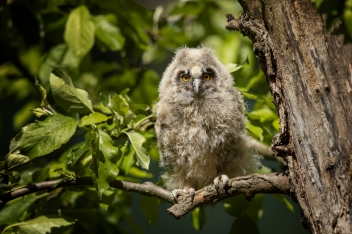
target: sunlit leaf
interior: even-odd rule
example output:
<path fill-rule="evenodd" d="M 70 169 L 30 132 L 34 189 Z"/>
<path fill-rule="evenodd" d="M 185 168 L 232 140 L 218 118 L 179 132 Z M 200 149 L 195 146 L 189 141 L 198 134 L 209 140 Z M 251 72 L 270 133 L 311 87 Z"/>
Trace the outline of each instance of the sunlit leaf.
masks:
<path fill-rule="evenodd" d="M 28 126 L 22 137 L 20 146 L 21 152 L 26 155 L 31 159 L 36 157 L 45 155 L 50 153 L 64 144 L 71 138 L 74 133 L 76 129 L 77 124 L 76 120 L 70 117 L 65 116 L 57 114 L 57 115 L 48 116 L 44 121 L 42 121 L 28 125 Z"/>
<path fill-rule="evenodd" d="M 145 178 L 149 179 L 153 178 L 153 174 L 152 173 L 148 173 L 147 171 L 139 169 L 140 168 L 135 167 L 131 167 L 129 171 L 129 175 L 134 176 L 140 178 Z"/>
<path fill-rule="evenodd" d="M 141 208 L 143 214 L 147 221 L 148 225 L 153 225 L 157 222 L 158 218 L 159 204 L 160 202 L 158 198 L 146 196 L 141 196 L 141 199 L 139 204 Z"/>
<path fill-rule="evenodd" d="M 36 109 L 31 109 L 32 113 L 37 117 L 40 118 L 38 117 L 49 115 L 48 112 L 47 112 L 41 108 L 34 108 Z"/>
<path fill-rule="evenodd" d="M 242 88 L 238 88 L 244 97 L 250 99 L 256 100 L 260 98 L 260 97 L 252 93 L 247 92 L 246 90 Z"/>
<path fill-rule="evenodd" d="M 72 10 L 67 20 L 64 34 L 64 38 L 66 42 L 69 46 L 72 51 L 78 56 L 82 57 L 86 55 L 93 46 L 94 44 L 94 37 L 95 27 L 90 14 L 89 10 L 86 6 L 82 5 Z"/>
<path fill-rule="evenodd" d="M 263 136 L 263 129 L 259 127 L 255 126 L 248 122 L 246 122 L 246 126 L 249 131 L 250 135 L 251 135 L 257 139 L 261 141 L 262 141 L 264 137 Z"/>
<path fill-rule="evenodd" d="M 198 231 L 200 231 L 203 227 L 206 221 L 206 217 L 204 209 L 202 207 L 198 207 L 193 210 L 192 211 L 191 216 L 192 214 L 192 223 L 194 228 Z"/>
<path fill-rule="evenodd" d="M 274 127 L 276 131 L 279 131 L 281 129 L 280 120 L 278 117 L 277 119 L 276 119 L 272 122 L 272 126 Z"/>
<path fill-rule="evenodd" d="M 253 111 L 247 114 L 250 119 L 257 119 L 262 123 L 266 122 L 267 121 L 272 121 L 277 118 L 277 116 L 275 112 L 274 113 L 271 109 L 265 108 L 264 108 L 257 110 L 253 110 Z"/>
<path fill-rule="evenodd" d="M 39 234 L 47 233 L 51 233 L 52 228 L 58 228 L 72 225 L 76 222 L 70 222 L 60 217 L 54 218 L 50 218 L 46 216 L 39 216 L 39 217 L 23 222 L 16 223 L 6 227 L 3 231 L 4 232 L 9 229 L 12 228 L 16 230 L 16 232 L 22 233 Z"/>
<path fill-rule="evenodd" d="M 79 124 L 80 126 L 84 126 L 98 123 L 106 121 L 109 118 L 106 115 L 98 112 L 93 112 L 88 116 L 84 116 L 81 120 Z"/>
<path fill-rule="evenodd" d="M 148 156 L 146 151 L 143 146 L 142 146 L 145 141 L 145 138 L 141 135 L 139 133 L 135 132 L 131 131 L 133 132 L 125 132 L 128 136 L 135 150 L 137 157 L 137 161 L 139 165 L 140 166 L 145 169 L 149 169 L 150 157 Z"/>
<path fill-rule="evenodd" d="M 52 89 L 53 95 L 55 102 L 59 105 L 65 110 L 70 113 L 86 113 L 93 112 L 92 105 L 91 101 L 89 100 L 88 93 L 84 90 L 75 88 L 75 87 L 67 83 L 62 79 L 52 73 L 50 76 L 50 84 Z"/>

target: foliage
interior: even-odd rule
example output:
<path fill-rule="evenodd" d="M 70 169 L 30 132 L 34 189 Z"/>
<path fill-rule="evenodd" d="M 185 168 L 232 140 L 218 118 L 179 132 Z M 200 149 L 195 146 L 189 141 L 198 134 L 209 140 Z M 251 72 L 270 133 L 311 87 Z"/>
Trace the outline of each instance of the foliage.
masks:
<path fill-rule="evenodd" d="M 5 139 L 15 136 L 11 141 L 9 152 L 1 151 L 0 176 L 2 193 L 32 183 L 59 178 L 63 181 L 78 176 L 91 176 L 95 187 L 55 189 L 49 193 L 39 193 L 28 195 L 24 199 L 11 201 L 1 210 L 0 224 L 4 232 L 38 232 L 96 233 L 98 229 L 107 232 L 144 232 L 129 214 L 133 200 L 131 194 L 110 188 L 109 183 L 117 179 L 139 182 L 154 176 L 147 171 L 150 165 L 158 161 L 153 125 L 155 121 L 155 103 L 157 99 L 157 86 L 162 72 L 175 49 L 182 45 L 193 47 L 203 43 L 213 47 L 217 55 L 235 77 L 236 84 L 246 99 L 249 112 L 247 126 L 249 134 L 266 144 L 270 144 L 273 136 L 280 129 L 279 120 L 263 75 L 253 54 L 251 42 L 238 33 L 228 32 L 224 29 L 225 14 L 229 12 L 240 14 L 239 4 L 232 1 L 186 1 L 172 3 L 167 8 L 159 7 L 152 11 L 133 1 L 92 0 L 34 1 L 22 0 L 1 3 L 0 22 L 7 27 L 0 27 L 0 50 L 6 56 L 0 62 L 0 104 L 7 112 L 1 111 L 1 136 Z M 262 213 L 263 196 L 257 195 L 251 203 L 239 197 L 224 201 L 225 211 L 235 218 L 230 232 L 235 233 L 251 224 L 254 231 Z M 141 210 L 150 226 L 157 222 L 160 200 L 143 196 L 140 201 Z M 206 214 L 200 207 L 192 212 L 192 222 L 197 230 L 201 230 L 206 220 Z M 279 197 L 282 202 L 289 206 L 286 200 Z M 275 169 L 266 167 L 267 173 Z"/>
<path fill-rule="evenodd" d="M 326 22 L 326 27 L 329 29 L 333 29 L 333 34 L 343 34 L 345 43 L 348 42 L 352 42 L 352 0 L 311 0 L 315 5 L 319 13 L 327 15 Z"/>

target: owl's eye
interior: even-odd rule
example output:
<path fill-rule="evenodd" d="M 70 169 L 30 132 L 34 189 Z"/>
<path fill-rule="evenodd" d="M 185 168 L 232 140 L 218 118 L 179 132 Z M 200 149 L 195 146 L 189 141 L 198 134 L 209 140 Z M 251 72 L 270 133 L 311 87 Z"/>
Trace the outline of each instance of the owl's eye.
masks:
<path fill-rule="evenodd" d="M 189 82 L 190 78 L 190 76 L 186 74 L 183 74 L 181 77 L 184 82 Z"/>
<path fill-rule="evenodd" d="M 211 77 L 210 74 L 206 73 L 204 74 L 203 75 L 203 79 L 206 81 L 210 81 Z"/>

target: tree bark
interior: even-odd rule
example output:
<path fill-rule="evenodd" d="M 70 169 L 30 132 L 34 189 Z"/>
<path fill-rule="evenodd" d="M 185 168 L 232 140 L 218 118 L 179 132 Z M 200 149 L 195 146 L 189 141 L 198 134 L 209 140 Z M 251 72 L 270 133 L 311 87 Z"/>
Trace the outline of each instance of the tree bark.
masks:
<path fill-rule="evenodd" d="M 244 14 L 235 19 L 228 15 L 227 29 L 237 30 L 252 39 L 254 52 L 259 59 L 272 93 L 281 121 L 281 132 L 275 136 L 272 145 L 272 149 L 276 155 L 283 156 L 288 164 L 291 184 L 302 211 L 302 223 L 313 233 L 352 233 L 352 224 L 350 214 L 352 199 L 351 193 L 352 123 L 352 45 L 343 45 L 343 37 L 331 35 L 326 29 L 324 17 L 317 14 L 313 5 L 307 0 L 239 0 L 244 10 Z"/>

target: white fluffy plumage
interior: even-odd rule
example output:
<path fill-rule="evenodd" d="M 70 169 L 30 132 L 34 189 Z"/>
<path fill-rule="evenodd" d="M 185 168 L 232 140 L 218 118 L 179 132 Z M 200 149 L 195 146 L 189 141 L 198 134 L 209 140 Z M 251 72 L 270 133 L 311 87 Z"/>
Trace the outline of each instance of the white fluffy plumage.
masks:
<path fill-rule="evenodd" d="M 166 169 L 166 173 L 162 177 L 167 188 L 171 190 L 182 189 L 186 192 L 192 189 L 198 189 L 212 182 L 217 176 L 226 175 L 232 177 L 239 176 L 255 172 L 260 165 L 260 161 L 247 146 L 246 139 L 247 139 L 244 113 L 245 107 L 243 98 L 240 92 L 234 88 L 234 79 L 214 54 L 212 49 L 206 47 L 190 48 L 182 47 L 177 50 L 173 59 L 165 71 L 159 86 L 159 94 L 160 100 L 157 104 L 157 121 L 155 126 L 160 154 L 160 165 Z"/>

